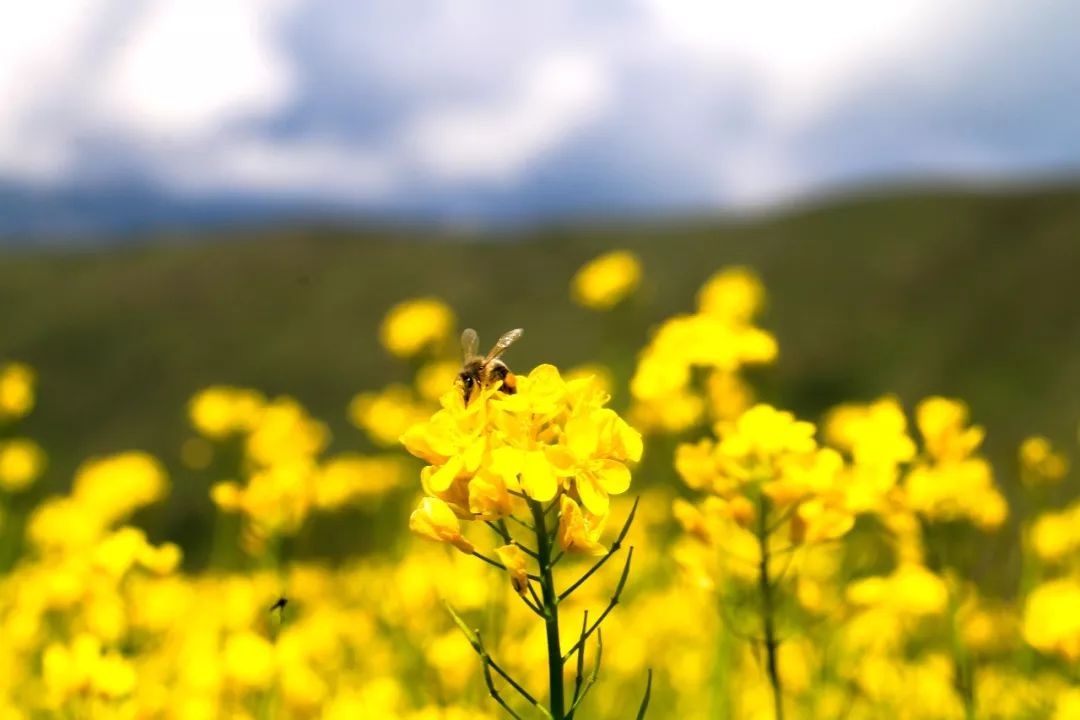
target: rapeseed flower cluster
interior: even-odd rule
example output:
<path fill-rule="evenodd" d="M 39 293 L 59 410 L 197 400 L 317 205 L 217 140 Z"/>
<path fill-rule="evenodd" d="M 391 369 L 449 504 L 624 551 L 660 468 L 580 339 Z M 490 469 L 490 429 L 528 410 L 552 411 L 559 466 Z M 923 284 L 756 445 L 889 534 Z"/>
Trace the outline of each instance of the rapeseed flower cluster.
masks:
<path fill-rule="evenodd" d="M 578 639 L 567 650 L 560 629 L 560 606 L 619 548 L 632 522 L 636 505 L 609 551 L 599 540 L 613 499 L 628 490 L 631 480 L 630 464 L 641 460 L 642 436 L 606 405 L 609 398 L 592 376 L 566 381 L 553 365 L 542 365 L 515 380 L 508 393 L 499 380 L 470 393 L 461 382 L 443 394 L 439 411 L 401 436 L 407 451 L 428 463 L 420 475 L 425 496 L 410 518 L 409 527 L 423 537 L 450 545 L 501 569 L 521 601 L 542 620 L 546 633 L 548 703 L 546 707 L 494 660 L 477 632 L 471 630 L 457 614 L 453 615 L 482 661 L 489 692 L 497 703 L 514 715 L 513 705 L 496 687 L 491 672 L 498 674 L 526 703 L 541 709 L 557 720 L 571 717 L 596 680 L 596 670 L 586 686 L 583 663 L 586 645 L 618 601 L 629 575 L 631 550 L 610 603 L 590 626 L 586 612 Z M 565 552 L 600 556 L 596 564 L 565 589 L 559 590 L 553 568 Z M 489 551 L 481 551 L 463 532 L 462 521 L 487 523 L 501 544 Z M 572 697 L 565 689 L 565 667 L 576 653 L 577 673 Z M 514 537 L 507 520 L 531 532 L 531 538 Z"/>
<path fill-rule="evenodd" d="M 350 449 L 330 452 L 330 428 L 293 399 L 222 385 L 199 391 L 186 408 L 194 436 L 183 443 L 183 459 L 195 472 L 178 476 L 149 454 L 131 451 L 88 460 L 69 478 L 59 478 L 20 425 L 35 405 L 35 373 L 23 364 L 0 368 L 0 718 L 370 718 L 374 720 L 491 720 L 502 716 L 567 718 L 666 717 L 1037 720 L 1080 718 L 1080 623 L 1080 518 L 1066 449 L 1036 435 L 1021 443 L 1014 472 L 992 468 L 982 452 L 983 433 L 962 401 L 931 396 L 908 411 L 897 396 L 847 403 L 809 419 L 756 400 L 746 368 L 776 360 L 776 340 L 758 325 L 765 288 L 746 268 L 719 271 L 700 291 L 696 311 L 662 323 L 639 356 L 627 422 L 608 398 L 621 395 L 618 375 L 595 363 L 564 372 L 548 364 L 516 376 L 512 395 L 496 382 L 466 398 L 457 376 L 454 313 L 440 300 L 405 301 L 387 316 L 380 336 L 411 378 L 359 394 L 345 412 L 366 435 L 336 438 Z M 209 565 L 172 542 L 163 518 L 171 482 L 200 482 L 220 511 Z M 348 508 L 357 514 L 355 553 L 345 558 L 322 557 L 316 543 L 298 561 L 293 538 L 319 538 L 318 515 Z M 615 306 L 641 282 L 613 263 L 589 283 Z M 975 544 L 995 550 L 991 573 Z"/>
<path fill-rule="evenodd" d="M 454 387 L 442 396 L 442 408 L 427 421 L 415 425 L 401 437 L 407 451 L 428 463 L 420 477 L 428 497 L 414 515 L 411 525 L 424 535 L 445 541 L 460 534 L 445 519 L 498 521 L 520 510 L 522 501 L 550 502 L 559 497 L 561 511 L 574 519 L 575 532 L 559 537 L 565 550 L 591 546 L 609 511 L 609 497 L 627 491 L 632 476 L 628 464 L 640 460 L 643 445 L 640 434 L 604 405 L 608 398 L 589 377 L 566 382 L 554 366 L 542 365 L 520 378 L 516 394 L 507 395 L 494 386 L 485 388 L 467 404 L 460 389 Z M 440 526 L 442 537 L 429 529 Z"/>
<path fill-rule="evenodd" d="M 698 292 L 697 312 L 668 319 L 657 330 L 640 355 L 630 386 L 634 404 L 630 414 L 635 426 L 647 432 L 677 433 L 696 425 L 709 414 L 716 421 L 731 420 L 748 407 L 753 399 L 750 389 L 740 378 L 739 372 L 743 367 L 770 363 L 775 360 L 778 350 L 775 337 L 753 324 L 764 305 L 765 292 L 758 278 L 746 268 L 731 268 L 714 274 Z M 706 392 L 695 389 L 694 379 L 701 374 L 705 376 Z"/>
<path fill-rule="evenodd" d="M 324 457 L 330 434 L 323 423 L 311 417 L 295 399 L 284 397 L 269 399 L 250 389 L 216 386 L 198 393 L 189 404 L 189 416 L 193 428 L 202 438 L 214 444 L 225 463 L 214 469 L 230 475 L 214 484 L 210 495 L 220 511 L 240 514 L 244 520 L 244 540 L 247 551 L 259 556 L 279 538 L 296 534 L 312 511 L 333 511 L 350 504 L 376 499 L 400 485 L 406 466 L 399 457 L 346 453 Z"/>

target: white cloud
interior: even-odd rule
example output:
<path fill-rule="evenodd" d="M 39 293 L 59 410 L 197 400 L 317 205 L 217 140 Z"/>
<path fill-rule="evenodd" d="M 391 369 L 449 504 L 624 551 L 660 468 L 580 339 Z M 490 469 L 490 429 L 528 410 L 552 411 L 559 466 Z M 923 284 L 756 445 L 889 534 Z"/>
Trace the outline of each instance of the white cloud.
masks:
<path fill-rule="evenodd" d="M 550 0 L 538 4 L 480 0 L 49 0 L 39 3 L 0 3 L 0 179 L 55 183 L 137 178 L 183 194 L 239 193 L 442 211 L 462 208 L 482 214 L 509 206 L 528 211 L 534 201 L 555 210 L 582 202 L 643 203 L 642 210 L 692 204 L 760 204 L 840 182 L 923 171 L 985 173 L 1079 161 L 1080 145 L 1064 119 L 1079 107 L 1080 72 L 1070 69 L 1077 12 L 1068 0 L 904 0 L 900 1 L 686 0 Z M 998 106 L 1009 112 L 994 128 Z"/>
<path fill-rule="evenodd" d="M 130 41 L 120 47 L 102 73 L 100 110 L 126 132 L 150 135 L 172 134 L 187 137 L 210 134 L 230 121 L 270 113 L 285 103 L 294 91 L 289 58 L 284 54 L 277 36 L 287 5 L 277 0 L 158 0 L 130 29 Z"/>
<path fill-rule="evenodd" d="M 16 2 L 0 3 L 0 174 L 14 175 L 32 180 L 57 179 L 70 167 L 69 149 L 62 139 L 71 120 L 60 117 L 56 110 L 67 105 L 66 96 L 78 90 L 72 84 L 72 71 L 81 61 L 87 33 L 92 29 L 96 12 L 101 11 L 103 3 L 80 0 L 52 0 L 48 2 Z"/>
<path fill-rule="evenodd" d="M 643 0 L 661 32 L 674 44 L 692 52 L 696 62 L 704 62 L 720 72 L 743 74 L 761 87 L 773 120 L 786 125 L 805 119 L 804 115 L 826 106 L 854 82 L 901 58 L 918 61 L 917 52 L 933 43 L 941 33 L 958 33 L 961 10 L 971 9 L 972 0 L 944 3 L 933 0 L 872 1 L 862 0 L 818 0 L 812 3 L 795 0 Z"/>
<path fill-rule="evenodd" d="M 184 163 L 174 162 L 169 169 L 169 178 L 178 189 L 186 193 L 203 194 L 215 191 L 229 191 L 239 187 L 273 196 L 303 200 L 315 200 L 330 203 L 369 202 L 387 196 L 395 187 L 394 159 L 360 147 L 352 147 L 321 140 L 309 140 L 269 142 L 261 139 L 246 139 L 224 144 L 209 151 L 193 155 Z"/>
<path fill-rule="evenodd" d="M 440 181 L 466 181 L 511 182 L 540 157 L 574 133 L 600 117 L 611 98 L 612 90 L 603 64 L 597 57 L 582 53 L 556 52 L 537 61 L 505 97 L 496 97 L 475 102 L 433 107 L 416 120 L 405 140 L 416 154 L 416 163 Z"/>

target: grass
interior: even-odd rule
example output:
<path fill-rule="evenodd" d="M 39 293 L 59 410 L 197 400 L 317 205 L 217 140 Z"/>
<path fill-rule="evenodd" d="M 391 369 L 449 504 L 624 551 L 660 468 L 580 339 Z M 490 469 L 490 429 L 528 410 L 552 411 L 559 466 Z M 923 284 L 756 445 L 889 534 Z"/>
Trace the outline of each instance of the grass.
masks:
<path fill-rule="evenodd" d="M 185 428 L 184 403 L 197 388 L 221 381 L 295 395 L 332 427 L 338 449 L 362 447 L 361 436 L 346 423 L 345 408 L 351 394 L 409 376 L 375 341 L 379 320 L 389 306 L 405 297 L 434 294 L 450 301 L 464 325 L 476 326 L 484 343 L 509 327 L 526 327 L 526 335 L 507 358 L 517 368 L 548 361 L 564 366 L 595 359 L 611 362 L 625 378 L 652 325 L 668 315 L 690 309 L 697 288 L 717 267 L 746 263 L 762 274 L 771 296 L 766 325 L 779 335 L 782 361 L 757 378 L 765 396 L 812 418 L 835 402 L 896 392 L 909 408 L 922 396 L 938 393 L 965 398 L 988 431 L 987 448 L 1007 486 L 1017 443 L 1037 431 L 1074 447 L 1080 408 L 1080 186 L 1006 192 L 917 191 L 832 201 L 774 216 L 723 222 L 706 218 L 632 225 L 563 226 L 477 236 L 461 233 L 307 227 L 186 237 L 178 233 L 156 242 L 90 251 L 0 252 L 1 358 L 29 361 L 40 373 L 39 408 L 23 427 L 49 449 L 52 470 L 42 491 L 66 487 L 74 467 L 85 457 L 133 447 L 156 452 L 175 472 L 174 500 L 164 512 L 167 536 L 203 531 L 209 509 L 205 485 L 187 481 L 177 459 Z M 578 308 L 568 300 L 567 282 L 578 265 L 603 250 L 618 246 L 636 250 L 644 261 L 648 278 L 636 305 L 603 317 Z"/>

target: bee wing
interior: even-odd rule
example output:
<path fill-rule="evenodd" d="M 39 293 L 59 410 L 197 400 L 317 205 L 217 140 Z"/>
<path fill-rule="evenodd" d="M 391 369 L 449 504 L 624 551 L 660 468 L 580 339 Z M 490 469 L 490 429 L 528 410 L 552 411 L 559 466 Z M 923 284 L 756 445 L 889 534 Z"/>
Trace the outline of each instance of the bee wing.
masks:
<path fill-rule="evenodd" d="M 464 362 L 467 362 L 478 354 L 479 340 L 478 336 L 475 330 L 471 328 L 467 328 L 462 332 L 461 341 Z"/>
<path fill-rule="evenodd" d="M 507 332 L 501 337 L 484 359 L 484 364 L 486 364 L 503 354 L 507 349 L 523 335 L 523 329 L 519 328 Z"/>

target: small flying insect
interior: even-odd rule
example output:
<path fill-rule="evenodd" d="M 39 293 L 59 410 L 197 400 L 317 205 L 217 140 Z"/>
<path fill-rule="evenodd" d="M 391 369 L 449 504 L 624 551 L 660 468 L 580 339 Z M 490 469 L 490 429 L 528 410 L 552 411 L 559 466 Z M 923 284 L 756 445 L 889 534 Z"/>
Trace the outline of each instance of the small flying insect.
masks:
<path fill-rule="evenodd" d="M 512 394 L 516 393 L 516 377 L 499 357 L 524 334 L 520 328 L 505 332 L 485 357 L 478 354 L 479 340 L 476 330 L 469 328 L 464 331 L 461 337 L 463 353 L 463 365 L 458 377 L 462 384 L 465 403 L 468 404 L 474 389 L 488 387 L 497 382 L 502 382 L 500 389 L 503 393 Z"/>
<path fill-rule="evenodd" d="M 274 604 L 270 607 L 269 612 L 273 613 L 276 610 L 283 612 L 285 608 L 289 601 L 283 594 L 276 600 Z"/>

